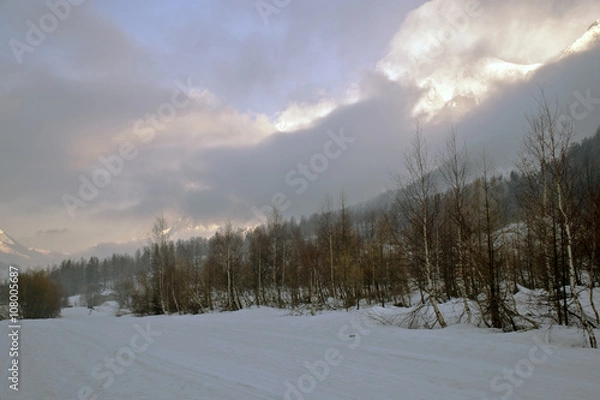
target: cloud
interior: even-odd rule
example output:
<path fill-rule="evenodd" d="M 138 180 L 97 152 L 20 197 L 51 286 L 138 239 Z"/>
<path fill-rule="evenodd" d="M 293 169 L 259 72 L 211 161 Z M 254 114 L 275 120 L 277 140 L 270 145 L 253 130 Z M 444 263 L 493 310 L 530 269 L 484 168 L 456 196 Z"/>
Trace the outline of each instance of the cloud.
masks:
<path fill-rule="evenodd" d="M 497 84 L 508 82 L 523 82 L 538 68 L 557 59 L 567 47 L 583 34 L 583 29 L 589 25 L 591 16 L 598 10 L 598 1 L 585 0 L 572 2 L 538 0 L 522 2 L 512 0 L 500 2 L 488 0 L 463 1 L 432 0 L 408 14 L 401 27 L 390 43 L 390 51 L 378 64 L 378 69 L 392 80 L 419 87 L 423 93 L 413 110 L 413 115 L 430 120 L 441 110 L 447 107 L 453 108 L 457 114 L 466 112 L 477 104 L 491 97 Z"/>
<path fill-rule="evenodd" d="M 62 235 L 70 231 L 66 228 L 62 228 L 64 229 L 53 229 L 43 230 L 39 230 L 36 234 L 41 236 L 48 235 Z"/>
<path fill-rule="evenodd" d="M 362 94 L 356 85 L 352 85 L 346 92 L 342 98 L 338 99 L 330 97 L 321 97 L 316 103 L 301 103 L 293 102 L 284 110 L 276 115 L 276 118 L 274 123 L 278 130 L 283 132 L 290 131 L 295 131 L 312 126 L 320 119 L 328 115 L 336 109 L 342 106 L 355 103 L 360 100 Z"/>
<path fill-rule="evenodd" d="M 588 89 L 600 98 L 597 76 L 599 56 L 595 51 L 559 58 L 563 50 L 586 30 L 598 1 L 485 2 L 440 48 L 430 42 L 446 31 L 450 17 L 465 7 L 466 2 L 452 1 L 407 2 L 363 1 L 294 2 L 265 25 L 250 2 L 212 2 L 204 8 L 193 2 L 180 7 L 149 1 L 146 6 L 111 1 L 85 4 L 19 67 L 8 52 L 0 53 L 0 117 L 6 134 L 0 135 L 0 214 L 3 228 L 30 246 L 73 253 L 98 243 L 98 252 L 143 242 L 156 214 L 163 212 L 182 235 L 207 235 L 228 218 L 241 225 L 256 220 L 251 207 L 265 207 L 281 192 L 290 203 L 285 215 L 302 215 L 318 211 L 324 197 L 345 192 L 351 202 L 363 201 L 394 185 L 390 175 L 401 171 L 410 126 L 421 118 L 430 144 L 434 147 L 453 123 L 477 153 L 484 144 L 493 148 L 498 165 L 510 165 L 538 84 L 546 84 L 547 92 L 567 105 Z M 81 175 L 88 177 L 101 165 L 98 158 L 114 155 L 127 140 L 138 150 L 134 159 L 126 161 L 120 174 L 71 219 L 62 202 L 63 194 L 77 195 Z M 285 177 L 323 152 L 331 133 L 342 130 L 355 141 L 336 158 L 327 158 L 327 165 L 300 195 Z M 171 100 L 179 80 L 189 87 L 189 102 L 146 143 L 136 133 L 136 122 L 145 121 Z M 1 38 L 22 37 L 27 19 L 37 17 L 45 9 L 10 4 L 3 7 Z M 595 112 L 577 124 L 581 132 L 593 132 L 600 122 Z"/>

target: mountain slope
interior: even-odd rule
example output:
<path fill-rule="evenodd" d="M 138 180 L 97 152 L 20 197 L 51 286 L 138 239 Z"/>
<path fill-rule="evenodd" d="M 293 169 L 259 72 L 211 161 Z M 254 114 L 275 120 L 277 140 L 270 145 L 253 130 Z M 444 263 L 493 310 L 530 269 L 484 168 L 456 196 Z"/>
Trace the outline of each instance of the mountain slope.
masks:
<path fill-rule="evenodd" d="M 0 228 L 0 265 L 5 264 L 15 264 L 21 266 L 44 266 L 57 257 L 50 257 L 57 254 L 43 250 L 31 249 L 26 247 L 17 241 Z"/>
<path fill-rule="evenodd" d="M 28 260 L 31 259 L 32 254 L 27 248 L 19 243 L 7 234 L 7 233 L 0 229 L 0 260 L 7 262 L 12 262 L 19 263 L 24 260 Z"/>
<path fill-rule="evenodd" d="M 600 46 L 600 18 L 591 25 L 585 33 L 570 46 L 565 50 L 561 58 L 573 54 L 587 51 L 595 47 Z"/>

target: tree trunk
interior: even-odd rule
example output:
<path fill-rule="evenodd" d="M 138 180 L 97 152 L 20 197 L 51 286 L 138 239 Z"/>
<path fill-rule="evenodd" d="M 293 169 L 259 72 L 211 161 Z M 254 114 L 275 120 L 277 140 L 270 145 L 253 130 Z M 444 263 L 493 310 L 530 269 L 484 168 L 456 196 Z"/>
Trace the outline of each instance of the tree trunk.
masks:
<path fill-rule="evenodd" d="M 422 226 L 425 261 L 426 270 L 427 278 L 427 282 L 429 294 L 429 300 L 434 310 L 437 322 L 438 322 L 441 328 L 445 328 L 447 326 L 443 316 L 439 309 L 437 299 L 437 291 L 434 286 L 432 276 L 432 269 L 430 261 L 429 252 L 429 248 L 427 234 L 427 223 L 428 223 L 426 206 L 427 208 L 427 204 L 426 202 L 423 211 L 423 217 Z"/>
<path fill-rule="evenodd" d="M 562 217 L 563 226 L 566 237 L 566 242 L 567 254 L 569 269 L 570 286 L 571 296 L 575 304 L 579 314 L 582 324 L 588 335 L 589 342 L 591 348 L 596 348 L 598 347 L 596 338 L 592 327 L 577 295 L 576 288 L 576 272 L 573 259 L 572 248 L 572 240 L 570 228 L 570 225 L 567 214 L 563 206 L 563 197 L 560 183 L 557 183 L 557 187 L 558 207 Z"/>

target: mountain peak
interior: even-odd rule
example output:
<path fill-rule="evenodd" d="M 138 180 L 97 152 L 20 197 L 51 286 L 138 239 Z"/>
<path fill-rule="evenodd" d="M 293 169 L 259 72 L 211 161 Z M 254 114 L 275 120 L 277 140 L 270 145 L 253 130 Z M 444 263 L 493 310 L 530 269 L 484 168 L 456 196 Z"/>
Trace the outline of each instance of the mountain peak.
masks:
<path fill-rule="evenodd" d="M 3 254 L 11 255 L 19 257 L 30 258 L 26 253 L 26 249 L 9 236 L 2 230 L 0 228 L 0 254 L 5 253 Z"/>
<path fill-rule="evenodd" d="M 598 19 L 592 23 L 584 34 L 579 38 L 563 52 L 563 57 L 573 54 L 587 51 L 591 49 L 600 45 L 600 19 Z"/>
<path fill-rule="evenodd" d="M 17 264 L 23 266 L 30 266 L 47 264 L 46 260 L 46 256 L 50 254 L 50 252 L 46 252 L 38 249 L 28 248 L 23 245 L 14 239 L 1 229 L 0 230 L 0 264 Z"/>

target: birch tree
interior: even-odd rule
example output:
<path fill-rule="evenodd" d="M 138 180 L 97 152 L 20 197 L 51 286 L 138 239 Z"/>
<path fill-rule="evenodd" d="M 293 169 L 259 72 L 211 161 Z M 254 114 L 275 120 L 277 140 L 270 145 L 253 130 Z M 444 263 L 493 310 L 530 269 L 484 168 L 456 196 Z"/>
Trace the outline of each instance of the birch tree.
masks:
<path fill-rule="evenodd" d="M 572 120 L 560 114 L 559 109 L 550 105 L 543 92 L 538 100 L 538 112 L 529 118 L 530 138 L 537 142 L 537 147 L 546 149 L 547 159 L 543 161 L 546 166 L 550 180 L 549 190 L 555 198 L 559 224 L 564 236 L 562 243 L 563 249 L 566 255 L 566 262 L 568 269 L 570 298 L 575 307 L 579 319 L 588 336 L 590 347 L 597 348 L 597 342 L 590 319 L 586 313 L 579 299 L 577 291 L 577 274 L 574 257 L 574 235 L 576 228 L 573 216 L 574 203 L 572 185 L 574 178 L 568 156 L 574 134 Z"/>
<path fill-rule="evenodd" d="M 435 187 L 432 176 L 434 169 L 428 151 L 425 139 L 422 134 L 420 127 L 418 125 L 413 131 L 413 137 L 409 149 L 405 155 L 405 165 L 408 175 L 405 179 L 401 179 L 400 184 L 401 192 L 406 195 L 406 199 L 400 200 L 405 217 L 410 221 L 409 226 L 414 229 L 415 237 L 420 255 L 414 259 L 425 279 L 425 286 L 424 290 L 428 296 L 428 300 L 434 311 L 437 323 L 443 328 L 447 327 L 445 320 L 439 309 L 438 303 L 439 291 L 437 278 L 432 261 L 432 229 L 434 220 L 432 210 Z"/>
<path fill-rule="evenodd" d="M 442 166 L 441 171 L 449 190 L 451 205 L 451 210 L 450 215 L 455 228 L 456 236 L 455 240 L 457 269 L 460 279 L 459 287 L 460 295 L 463 300 L 463 306 L 467 315 L 467 322 L 471 324 L 472 318 L 472 314 L 469 306 L 467 286 L 468 278 L 468 272 L 470 264 L 467 259 L 465 249 L 467 242 L 468 229 L 467 228 L 468 219 L 465 204 L 467 197 L 466 189 L 469 182 L 469 175 L 468 156 L 465 144 L 459 148 L 457 144 L 457 132 L 451 128 L 446 141 L 445 152 L 442 156 Z"/>

